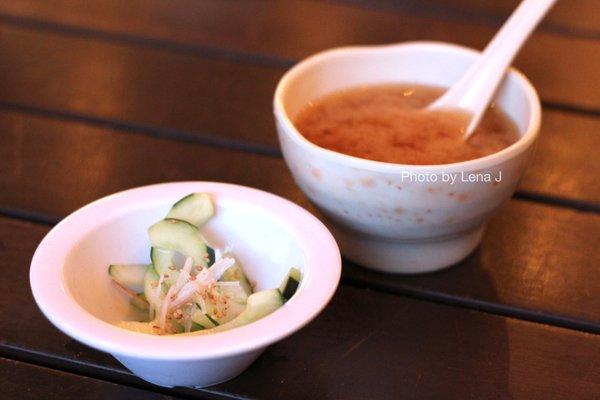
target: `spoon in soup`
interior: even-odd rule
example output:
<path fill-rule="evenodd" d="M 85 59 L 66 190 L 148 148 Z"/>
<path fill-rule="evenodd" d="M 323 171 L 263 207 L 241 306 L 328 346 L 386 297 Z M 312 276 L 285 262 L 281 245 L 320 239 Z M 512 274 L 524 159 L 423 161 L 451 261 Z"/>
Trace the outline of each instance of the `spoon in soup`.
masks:
<path fill-rule="evenodd" d="M 478 58 L 467 70 L 463 76 L 439 98 L 428 106 L 427 110 L 458 109 L 465 110 L 470 114 L 464 137 L 466 141 L 474 131 L 484 114 L 507 70 L 516 55 L 533 30 L 557 0 L 523 0 Z"/>

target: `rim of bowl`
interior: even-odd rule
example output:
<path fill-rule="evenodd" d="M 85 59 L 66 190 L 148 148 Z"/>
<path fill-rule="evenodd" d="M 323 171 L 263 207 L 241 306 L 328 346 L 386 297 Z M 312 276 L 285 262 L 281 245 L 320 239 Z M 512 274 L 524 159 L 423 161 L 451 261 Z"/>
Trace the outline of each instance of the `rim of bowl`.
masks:
<path fill-rule="evenodd" d="M 350 53 L 374 54 L 393 51 L 403 51 L 410 48 L 417 48 L 421 50 L 456 53 L 475 58 L 481 52 L 464 46 L 444 42 L 428 41 L 413 41 L 396 44 L 338 47 L 319 52 L 300 61 L 285 73 L 278 83 L 275 92 L 273 103 L 275 119 L 284 125 L 284 134 L 291 138 L 295 143 L 304 149 L 330 161 L 344 163 L 351 167 L 381 172 L 396 173 L 403 171 L 424 171 L 432 173 L 451 172 L 466 170 L 477 170 L 496 165 L 514 157 L 531 146 L 538 135 L 541 121 L 541 107 L 538 95 L 534 87 L 522 73 L 513 67 L 509 68 L 509 74 L 516 79 L 524 92 L 531 110 L 526 131 L 516 142 L 498 152 L 479 158 L 455 163 L 426 165 L 398 164 L 365 159 L 326 149 L 310 142 L 298 131 L 288 115 L 283 101 L 283 97 L 289 84 L 310 67 L 325 62 L 330 59 L 345 56 Z"/>
<path fill-rule="evenodd" d="M 277 341 L 297 331 L 318 315 L 330 301 L 339 283 L 341 272 L 341 256 L 334 238 L 325 226 L 312 214 L 292 202 L 270 193 L 248 187 L 223 183 L 200 181 L 188 181 L 145 186 L 127 190 L 104 197 L 85 206 L 66 217 L 45 236 L 34 253 L 30 269 L 30 282 L 34 298 L 44 315 L 60 330 L 79 341 L 97 349 L 119 355 L 141 358 L 183 360 L 214 358 L 237 354 L 259 349 Z M 64 264 L 67 256 L 82 234 L 110 220 L 139 208 L 139 204 L 158 205 L 171 201 L 178 195 L 195 191 L 203 191 L 257 206 L 271 214 L 296 236 L 305 254 L 306 270 L 297 294 L 281 308 L 263 318 L 245 326 L 209 335 L 180 337 L 174 335 L 156 336 L 129 331 L 117 327 L 94 316 L 83 308 L 68 292 L 63 277 Z"/>

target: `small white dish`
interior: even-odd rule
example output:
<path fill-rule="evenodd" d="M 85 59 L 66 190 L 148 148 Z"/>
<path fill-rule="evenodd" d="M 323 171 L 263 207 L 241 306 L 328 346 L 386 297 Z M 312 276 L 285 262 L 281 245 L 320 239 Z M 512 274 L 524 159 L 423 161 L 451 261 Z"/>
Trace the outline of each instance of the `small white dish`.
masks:
<path fill-rule="evenodd" d="M 512 195 L 525 169 L 540 128 L 541 108 L 536 91 L 526 78 L 513 68 L 509 70 L 493 101 L 515 121 L 521 137 L 516 143 L 496 153 L 480 158 L 458 163 L 438 165 L 408 165 L 387 163 L 358 158 L 321 148 L 306 140 L 294 126 L 292 121 L 309 102 L 327 94 L 355 86 L 374 84 L 409 83 L 449 87 L 460 78 L 479 55 L 476 51 L 447 43 L 427 42 L 409 42 L 403 44 L 338 48 L 322 52 L 303 60 L 286 73 L 279 82 L 274 97 L 274 113 L 282 152 L 297 184 L 322 213 L 335 236 L 345 257 L 361 265 L 384 272 L 405 273 L 429 272 L 450 266 L 465 258 L 481 241 L 486 223 L 497 208 Z"/>
<path fill-rule="evenodd" d="M 110 353 L 140 378 L 161 386 L 185 386 L 204 387 L 230 379 L 243 371 L 271 344 L 293 333 L 311 321 L 327 304 L 337 288 L 341 271 L 341 257 L 335 241 L 323 224 L 304 209 L 278 196 L 254 189 L 230 184 L 206 182 L 182 182 L 148 186 L 125 191 L 100 199 L 71 214 L 49 232 L 39 245 L 33 257 L 30 272 L 30 281 L 35 300 L 46 317 L 60 330 L 77 340 L 96 349 Z M 127 299 L 111 284 L 106 267 L 111 263 L 150 263 L 147 227 L 164 216 L 175 201 L 192 192 L 207 192 L 212 194 L 216 205 L 216 214 L 202 230 L 209 241 L 219 247 L 232 245 L 234 253 L 257 290 L 277 287 L 291 266 L 298 267 L 302 273 L 302 281 L 294 297 L 273 313 L 251 324 L 224 332 L 196 337 L 154 336 L 123 330 L 110 323 L 133 316 Z"/>

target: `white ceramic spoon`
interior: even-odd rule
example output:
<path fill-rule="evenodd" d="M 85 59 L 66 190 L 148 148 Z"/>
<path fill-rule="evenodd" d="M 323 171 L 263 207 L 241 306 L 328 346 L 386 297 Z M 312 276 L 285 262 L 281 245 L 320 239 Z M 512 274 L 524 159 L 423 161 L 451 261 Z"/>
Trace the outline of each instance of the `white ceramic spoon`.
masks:
<path fill-rule="evenodd" d="M 469 67 L 464 76 L 439 98 L 426 108 L 433 110 L 457 108 L 470 112 L 471 118 L 465 132 L 465 140 L 469 138 L 477 126 L 488 106 L 513 59 L 533 30 L 557 0 L 523 0 L 506 22 L 494 37 L 474 64 Z"/>

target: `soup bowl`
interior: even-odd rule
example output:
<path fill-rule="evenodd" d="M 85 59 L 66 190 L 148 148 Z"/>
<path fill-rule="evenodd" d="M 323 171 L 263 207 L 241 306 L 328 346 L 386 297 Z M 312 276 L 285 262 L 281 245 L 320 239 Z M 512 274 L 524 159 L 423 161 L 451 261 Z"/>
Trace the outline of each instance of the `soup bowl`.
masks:
<path fill-rule="evenodd" d="M 231 378 L 242 372 L 271 344 L 295 332 L 315 317 L 327 304 L 336 290 L 340 277 L 341 257 L 334 239 L 322 223 L 304 209 L 275 195 L 242 186 L 207 182 L 182 182 L 148 186 L 121 192 L 96 201 L 71 214 L 48 233 L 35 252 L 30 269 L 30 281 L 35 300 L 46 317 L 60 330 L 84 344 L 111 354 L 135 374 L 145 380 L 161 386 L 184 386 L 205 387 Z M 151 335 L 124 330 L 112 324 L 120 320 L 133 320 L 138 316 L 126 297 L 112 283 L 107 271 L 108 265 L 116 263 L 131 264 L 150 263 L 147 229 L 151 224 L 164 217 L 174 202 L 191 192 L 207 192 L 212 195 L 216 208 L 215 215 L 200 229 L 205 237 L 218 248 L 229 246 L 256 290 L 277 288 L 291 266 L 299 268 L 303 277 L 295 295 L 280 308 L 263 318 L 244 326 L 226 331 L 203 336 Z"/>
<path fill-rule="evenodd" d="M 293 120 L 309 102 L 336 91 L 362 85 L 404 83 L 449 87 L 461 77 L 479 53 L 470 49 L 445 43 L 425 42 L 411 42 L 394 45 L 337 48 L 319 53 L 300 62 L 284 75 L 277 86 L 274 98 L 274 112 L 280 145 L 286 162 L 297 184 L 320 211 L 337 240 L 344 256 L 361 265 L 380 271 L 402 273 L 417 273 L 433 271 L 455 264 L 472 252 L 481 241 L 487 221 L 503 202 L 512 196 L 525 169 L 540 127 L 540 104 L 536 91 L 522 74 L 513 69 L 508 72 L 495 96 L 494 104 L 506 112 L 518 128 L 520 140 L 499 152 L 477 159 L 444 165 L 408 165 L 387 163 L 358 158 L 321 148 L 306 140 L 294 126 Z"/>

